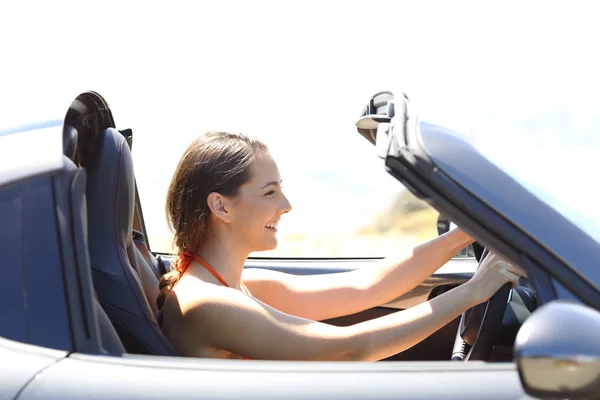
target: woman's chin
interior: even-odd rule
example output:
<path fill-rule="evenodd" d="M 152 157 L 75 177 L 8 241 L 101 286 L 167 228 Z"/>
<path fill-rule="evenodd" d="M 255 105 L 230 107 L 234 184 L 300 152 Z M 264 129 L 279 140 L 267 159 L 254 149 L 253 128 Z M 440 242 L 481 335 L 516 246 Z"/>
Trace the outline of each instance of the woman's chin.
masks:
<path fill-rule="evenodd" d="M 256 251 L 267 251 L 274 250 L 277 248 L 278 244 L 277 238 L 275 237 L 266 240 L 261 249 Z"/>

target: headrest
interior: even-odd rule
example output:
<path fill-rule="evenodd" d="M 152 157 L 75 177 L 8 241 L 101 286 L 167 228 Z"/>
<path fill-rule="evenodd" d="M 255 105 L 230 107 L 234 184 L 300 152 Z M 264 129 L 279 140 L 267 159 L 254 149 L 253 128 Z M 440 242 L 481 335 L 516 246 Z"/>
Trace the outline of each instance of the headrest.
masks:
<path fill-rule="evenodd" d="M 65 123 L 63 127 L 63 154 L 70 159 L 74 160 L 76 152 L 78 140 L 78 133 L 76 129 L 72 126 Z"/>

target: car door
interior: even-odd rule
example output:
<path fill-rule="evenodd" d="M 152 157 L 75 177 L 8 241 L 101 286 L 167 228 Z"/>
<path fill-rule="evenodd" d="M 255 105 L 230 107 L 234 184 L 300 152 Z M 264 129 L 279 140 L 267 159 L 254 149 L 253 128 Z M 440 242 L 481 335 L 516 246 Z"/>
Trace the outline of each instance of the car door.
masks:
<path fill-rule="evenodd" d="M 346 362 L 294 362 L 195 359 L 143 356 L 129 356 L 121 358 L 75 354 L 54 364 L 23 390 L 19 399 L 78 398 L 138 398 L 143 399 L 188 398 L 223 399 L 239 398 L 256 399 L 305 399 L 310 398 L 331 399 L 528 399 L 520 385 L 518 373 L 514 364 L 502 364 L 435 362 L 396 362 L 374 363 Z"/>

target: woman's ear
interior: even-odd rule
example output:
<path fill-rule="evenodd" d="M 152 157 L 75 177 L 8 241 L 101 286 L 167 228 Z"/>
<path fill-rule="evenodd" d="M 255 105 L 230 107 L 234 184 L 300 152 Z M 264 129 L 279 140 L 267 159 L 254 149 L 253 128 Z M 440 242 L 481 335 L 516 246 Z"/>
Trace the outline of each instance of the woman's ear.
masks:
<path fill-rule="evenodd" d="M 207 204 L 212 213 L 218 218 L 227 223 L 229 223 L 231 219 L 231 215 L 229 211 L 229 202 L 227 198 L 219 193 L 213 192 L 207 196 Z"/>

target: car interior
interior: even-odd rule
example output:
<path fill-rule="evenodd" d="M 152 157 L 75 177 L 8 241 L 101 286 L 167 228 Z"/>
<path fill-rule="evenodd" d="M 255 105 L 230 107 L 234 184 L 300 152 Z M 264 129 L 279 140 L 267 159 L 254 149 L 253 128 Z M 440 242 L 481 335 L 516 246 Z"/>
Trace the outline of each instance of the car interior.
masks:
<path fill-rule="evenodd" d="M 43 283 L 55 285 L 53 292 L 57 297 L 67 292 L 69 318 L 81 329 L 73 329 L 73 345 L 25 340 L 55 348 L 72 349 L 78 352 L 119 356 L 130 354 L 177 356 L 176 352 L 159 327 L 156 302 L 160 277 L 170 269 L 170 255 L 151 253 L 147 241 L 140 201 L 135 180 L 132 155 L 133 133 L 130 129 L 118 130 L 107 102 L 97 92 L 84 92 L 74 100 L 65 117 L 63 132 L 64 171 L 54 177 L 48 177 L 60 201 L 54 210 L 47 210 L 43 217 L 59 221 L 58 240 L 62 245 L 64 288 L 57 277 L 48 278 Z M 468 280 L 469 274 L 450 273 L 431 277 L 419 287 L 392 303 L 351 315 L 324 321 L 336 325 L 349 325 L 388 314 L 434 297 Z M 387 361 L 449 360 L 456 347 L 460 317 L 410 349 L 385 360 Z M 490 361 L 512 361 L 512 341 L 514 337 L 499 342 L 489 357 Z M 41 184 L 35 180 L 22 182 L 21 194 L 31 194 L 26 201 L 40 201 L 33 189 Z M 286 270 L 275 261 L 255 260 L 247 267 L 259 267 Z M 313 266 L 297 273 L 324 273 Z M 43 225 L 41 210 L 32 219 L 36 218 L 38 227 Z M 45 249 L 37 257 L 48 257 L 53 249 Z M 18 337 L 18 334 L 2 334 L 7 337 Z M 477 262 L 473 258 L 457 262 Z M 31 260 L 32 268 L 29 273 L 37 273 Z M 64 324 L 53 329 L 66 329 Z M 14 221 L 25 226 L 29 225 L 22 221 Z M 53 319 L 53 310 L 46 316 Z"/>

